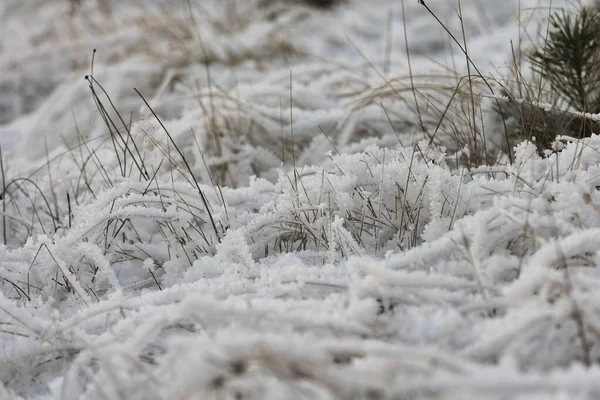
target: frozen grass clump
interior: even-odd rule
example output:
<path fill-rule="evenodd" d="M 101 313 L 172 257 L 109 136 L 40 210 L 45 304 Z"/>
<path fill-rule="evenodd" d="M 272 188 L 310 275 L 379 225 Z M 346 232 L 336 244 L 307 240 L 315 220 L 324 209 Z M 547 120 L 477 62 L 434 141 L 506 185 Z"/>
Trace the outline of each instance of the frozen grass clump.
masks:
<path fill-rule="evenodd" d="M 466 201 L 468 193 L 460 193 L 456 189 L 461 186 L 461 179 L 435 163 L 443 162 L 443 155 L 436 152 L 424 153 L 417 144 L 414 148 L 405 148 L 395 151 L 370 146 L 363 153 L 335 155 L 322 167 L 305 167 L 281 176 L 274 188 L 275 196 L 258 210 L 258 217 L 246 223 L 245 230 L 257 254 L 265 255 L 272 252 L 307 250 L 338 253 L 344 258 L 354 255 L 383 253 L 388 250 L 409 249 L 422 243 L 422 232 L 425 226 L 434 219 L 447 221 L 449 230 L 453 218 L 461 217 L 470 211 Z"/>
<path fill-rule="evenodd" d="M 241 393 L 249 398 L 285 396 L 291 390 L 307 398 L 363 398 L 374 392 L 385 398 L 426 393 L 442 397 L 458 390 L 470 395 L 497 398 L 515 393 L 578 393 L 580 383 L 593 398 L 596 369 L 575 366 L 593 364 L 597 354 L 595 283 L 600 222 L 597 188 L 599 136 L 565 143 L 563 150 L 541 159 L 534 144 L 523 143 L 515 151 L 515 164 L 505 167 L 480 167 L 477 171 L 454 173 L 434 161 L 443 155 L 407 148 L 397 152 L 371 147 L 361 154 L 332 156 L 329 165 L 319 168 L 303 168 L 281 176 L 276 185 L 260 178 L 244 188 L 222 190 L 227 214 L 214 193 L 208 196 L 215 220 L 229 227 L 213 237 L 204 213 L 190 214 L 188 208 L 201 209 L 201 203 L 189 185 L 177 186 L 178 200 L 168 198 L 169 188 L 157 183 L 161 193 L 142 193 L 142 184 L 127 181 L 75 212 L 70 233 L 49 238 L 42 237 L 17 250 L 2 249 L 3 292 L 2 305 L 6 343 L 14 350 L 3 353 L 4 379 L 10 379 L 9 388 L 23 392 L 35 373 L 50 383 L 55 393 L 87 398 L 122 392 L 145 398 L 167 398 L 193 393 Z M 209 244 L 201 251 L 188 246 L 175 234 L 201 216 Z M 405 209 L 421 209 L 419 222 L 407 215 L 406 237 L 396 228 L 389 239 L 383 234 L 402 218 L 390 212 L 398 193 L 404 193 Z M 125 238 L 105 234 L 108 219 L 125 219 L 148 236 L 136 238 L 133 231 L 123 227 Z M 363 231 L 354 237 L 352 227 L 361 221 L 348 215 L 365 212 Z M 129 269 L 111 257 L 130 253 Z M 295 214 L 305 230 L 293 231 Z M 318 229 L 323 236 L 313 242 L 310 234 Z M 436 198 L 428 182 L 445 195 Z M 95 275 L 85 271 L 84 265 L 98 269 Z M 114 204 L 112 213 L 101 213 L 109 204 Z M 203 379 L 183 371 L 199 371 Z M 30 274 L 30 288 L 23 283 Z M 393 249 L 405 244 L 404 252 Z"/>

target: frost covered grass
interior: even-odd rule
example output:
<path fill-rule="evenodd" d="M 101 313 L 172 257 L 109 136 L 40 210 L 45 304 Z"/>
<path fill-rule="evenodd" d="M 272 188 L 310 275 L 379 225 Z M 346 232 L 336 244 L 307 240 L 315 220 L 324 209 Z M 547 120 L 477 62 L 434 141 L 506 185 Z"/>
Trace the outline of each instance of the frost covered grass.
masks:
<path fill-rule="evenodd" d="M 518 62 L 536 28 L 544 29 L 550 11 L 544 2 L 511 2 L 511 9 L 492 0 L 442 4 L 378 0 L 374 2 L 202 1 L 41 1 L 0 3 L 0 26 L 15 37 L 0 36 L 0 398 L 56 399 L 289 399 L 593 399 L 600 396 L 600 276 L 600 136 L 574 138 L 557 131 L 558 139 L 542 149 L 539 141 L 520 141 L 525 135 L 522 106 L 552 114 L 561 103 L 546 103 L 555 93 L 528 73 L 526 60 Z M 506 77 L 486 66 L 508 63 Z M 598 118 L 563 108 L 560 114 Z M 512 34 L 519 39 L 517 50 L 509 50 Z"/>

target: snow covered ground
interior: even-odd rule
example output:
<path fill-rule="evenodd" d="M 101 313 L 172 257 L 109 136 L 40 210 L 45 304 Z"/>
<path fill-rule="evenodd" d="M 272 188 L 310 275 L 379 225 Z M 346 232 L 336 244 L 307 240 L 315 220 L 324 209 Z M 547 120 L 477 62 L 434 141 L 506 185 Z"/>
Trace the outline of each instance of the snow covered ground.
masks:
<path fill-rule="evenodd" d="M 520 0 L 430 0 L 425 3 L 462 44 L 465 36 L 470 57 L 496 90 L 493 94 L 481 79 L 461 79 L 468 71 L 464 54 L 430 12 L 415 0 L 347 0 L 329 9 L 290 0 L 2 0 L 0 12 L 0 399 L 600 399 L 600 136 L 564 142 L 558 151 L 541 158 L 534 143 L 507 143 L 493 100 L 500 82 L 510 82 L 515 59 L 542 34 L 551 9 L 575 6 L 568 1 Z M 474 124 L 490 165 L 460 161 Z"/>

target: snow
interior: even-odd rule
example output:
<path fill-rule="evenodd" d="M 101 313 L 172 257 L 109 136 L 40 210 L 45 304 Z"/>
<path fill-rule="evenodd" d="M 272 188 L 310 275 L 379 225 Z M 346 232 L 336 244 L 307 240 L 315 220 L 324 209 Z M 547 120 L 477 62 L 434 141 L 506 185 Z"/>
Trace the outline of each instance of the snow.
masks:
<path fill-rule="evenodd" d="M 472 167 L 460 160 L 470 150 L 455 142 L 472 134 L 459 107 L 445 107 L 455 95 L 469 99 L 464 55 L 418 1 L 348 0 L 328 10 L 289 0 L 116 1 L 6 0 L 0 2 L 0 173 L 0 399 L 285 399 L 594 399 L 600 397 L 600 167 L 600 135 L 578 140 L 561 136 L 552 150 L 542 156 L 533 142 L 512 143 L 510 163 L 502 127 L 493 111 L 494 95 L 477 79 L 473 86 L 485 131 L 479 139 L 497 162 Z M 437 2 L 425 2 L 459 39 L 463 20 L 470 56 L 481 71 L 495 80 L 508 79 L 513 62 L 510 41 L 526 49 L 543 32 L 550 2 L 532 0 Z M 574 5 L 553 0 L 552 8 Z"/>

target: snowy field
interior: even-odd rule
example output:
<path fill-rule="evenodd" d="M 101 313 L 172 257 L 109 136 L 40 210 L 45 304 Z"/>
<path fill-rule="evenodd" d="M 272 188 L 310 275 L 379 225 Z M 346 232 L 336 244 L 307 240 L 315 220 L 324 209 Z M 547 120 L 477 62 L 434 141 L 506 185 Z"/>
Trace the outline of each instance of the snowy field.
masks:
<path fill-rule="evenodd" d="M 510 138 L 495 106 L 504 86 L 530 75 L 525 54 L 543 38 L 550 13 L 578 6 L 562 0 L 426 0 L 345 0 L 328 7 L 297 0 L 0 0 L 0 399 L 494 399 L 600 399 L 600 195 L 600 136 L 564 141 L 542 155 L 534 143 Z"/>

